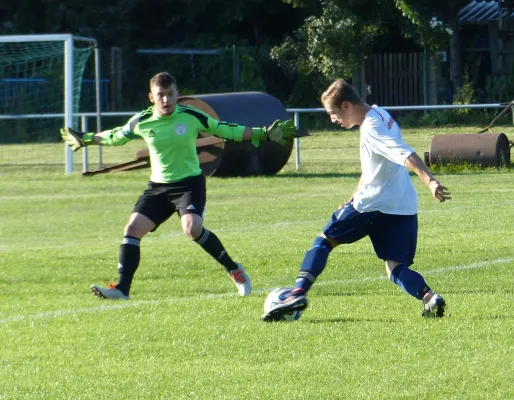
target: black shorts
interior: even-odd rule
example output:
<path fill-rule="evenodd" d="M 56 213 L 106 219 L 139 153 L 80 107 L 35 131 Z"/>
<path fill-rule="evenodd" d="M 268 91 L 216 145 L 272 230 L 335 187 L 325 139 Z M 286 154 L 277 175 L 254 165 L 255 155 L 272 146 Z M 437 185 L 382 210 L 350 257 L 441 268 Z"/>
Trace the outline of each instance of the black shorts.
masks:
<path fill-rule="evenodd" d="M 177 211 L 180 216 L 187 214 L 196 214 L 202 217 L 205 208 L 206 198 L 206 181 L 204 175 L 200 175 L 192 177 L 186 178 L 178 182 L 170 183 L 155 183 L 150 181 L 147 188 L 144 192 L 138 199 L 134 207 L 133 211 L 144 215 L 156 224 L 156 228 L 168 219 Z"/>

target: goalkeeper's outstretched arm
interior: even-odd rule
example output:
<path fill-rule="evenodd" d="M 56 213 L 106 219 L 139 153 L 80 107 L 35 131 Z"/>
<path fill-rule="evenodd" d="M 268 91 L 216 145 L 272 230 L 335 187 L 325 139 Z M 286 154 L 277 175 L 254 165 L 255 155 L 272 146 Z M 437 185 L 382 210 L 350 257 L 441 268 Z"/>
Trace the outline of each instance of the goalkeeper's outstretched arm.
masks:
<path fill-rule="evenodd" d="M 133 139 L 134 135 L 133 133 L 125 130 L 121 127 L 119 127 L 109 130 L 97 133 L 88 132 L 88 133 L 80 132 L 68 127 L 61 129 L 61 136 L 64 142 L 70 146 L 73 151 L 76 151 L 82 147 L 93 145 L 120 146 L 128 142 Z"/>
<path fill-rule="evenodd" d="M 241 141 L 251 141 L 253 146 L 258 147 L 261 141 L 267 140 L 276 142 L 282 145 L 286 145 L 287 141 L 295 137 L 296 133 L 296 128 L 292 120 L 282 121 L 278 120 L 274 121 L 272 125 L 258 128 L 244 127 L 238 125 L 225 122 L 220 122 L 209 117 L 208 129 L 204 131 L 218 137 L 230 140 Z"/>
<path fill-rule="evenodd" d="M 92 133 L 85 133 L 84 136 L 86 136 L 88 140 L 84 143 L 85 146 L 92 145 L 100 145 L 104 144 L 102 142 L 107 140 L 110 136 L 110 131 L 102 131 L 104 132 Z M 91 135 L 90 137 L 87 135 Z"/>

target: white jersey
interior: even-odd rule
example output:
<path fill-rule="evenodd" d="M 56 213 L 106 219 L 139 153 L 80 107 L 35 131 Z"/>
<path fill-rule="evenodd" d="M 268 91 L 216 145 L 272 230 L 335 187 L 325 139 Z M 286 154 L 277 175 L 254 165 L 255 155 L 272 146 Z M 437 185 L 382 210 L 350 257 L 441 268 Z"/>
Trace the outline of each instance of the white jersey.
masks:
<path fill-rule="evenodd" d="M 353 204 L 357 211 L 364 212 L 379 211 L 386 214 L 405 215 L 413 215 L 418 213 L 418 203 L 417 194 L 407 169 L 404 165 L 406 160 L 414 151 L 411 147 L 404 143 L 399 126 L 387 111 L 374 106 L 365 116 L 364 120 L 360 127 L 360 154 L 362 174 L 361 183 L 354 195 Z"/>

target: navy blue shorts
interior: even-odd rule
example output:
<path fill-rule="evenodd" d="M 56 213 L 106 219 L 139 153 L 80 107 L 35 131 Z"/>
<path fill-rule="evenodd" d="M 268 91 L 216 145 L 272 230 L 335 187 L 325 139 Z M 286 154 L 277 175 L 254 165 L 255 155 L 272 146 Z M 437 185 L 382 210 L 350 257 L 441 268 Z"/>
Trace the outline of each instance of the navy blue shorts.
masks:
<path fill-rule="evenodd" d="M 409 266 L 413 264 L 417 242 L 417 234 L 418 228 L 417 215 L 399 215 L 385 214 L 378 211 L 361 213 L 356 210 L 351 203 L 347 203 L 343 208 L 334 212 L 330 221 L 322 231 L 325 236 L 334 240 L 340 244 L 347 244 L 355 242 L 367 236 L 369 236 L 374 248 L 375 253 L 380 259 L 396 261 Z"/>

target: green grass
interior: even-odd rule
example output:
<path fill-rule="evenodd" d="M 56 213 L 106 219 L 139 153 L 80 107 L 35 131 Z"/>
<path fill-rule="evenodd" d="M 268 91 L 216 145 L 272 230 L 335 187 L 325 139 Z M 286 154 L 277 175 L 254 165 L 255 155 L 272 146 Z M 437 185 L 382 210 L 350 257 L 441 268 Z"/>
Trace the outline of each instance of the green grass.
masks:
<path fill-rule="evenodd" d="M 249 298 L 239 298 L 231 281 L 211 258 L 181 233 L 179 219 L 175 216 L 142 241 L 142 264 L 137 272 L 129 302 L 100 301 L 91 296 L 88 286 L 117 278 L 117 249 L 133 205 L 146 184 L 149 169 L 84 178 L 77 173 L 66 177 L 61 168 L 1 168 L 0 181 L 0 399 L 14 399 L 501 399 L 514 398 L 513 377 L 514 354 L 513 293 L 514 253 L 513 246 L 514 172 L 507 170 L 481 170 L 439 171 L 438 178 L 452 191 L 454 199 L 441 205 L 432 199 L 427 189 L 413 176 L 420 200 L 418 253 L 413 267 L 424 275 L 429 284 L 447 298 L 449 316 L 439 320 L 422 320 L 420 303 L 386 280 L 383 263 L 375 257 L 369 239 L 335 249 L 324 272 L 310 293 L 310 307 L 297 323 L 266 324 L 260 321 L 264 300 L 271 287 L 292 286 L 304 254 L 335 208 L 351 194 L 359 175 L 357 132 L 322 133 L 301 141 L 302 168 L 295 173 L 294 153 L 283 171 L 273 177 L 237 178 L 209 178 L 206 227 L 217 234 L 235 259 L 244 264 L 253 279 L 255 292 Z M 422 154 L 437 130 L 405 130 L 404 138 Z M 106 156 L 124 161 L 133 157 L 133 149 L 119 148 Z M 62 145 L 45 145 L 43 152 L 62 152 Z"/>

